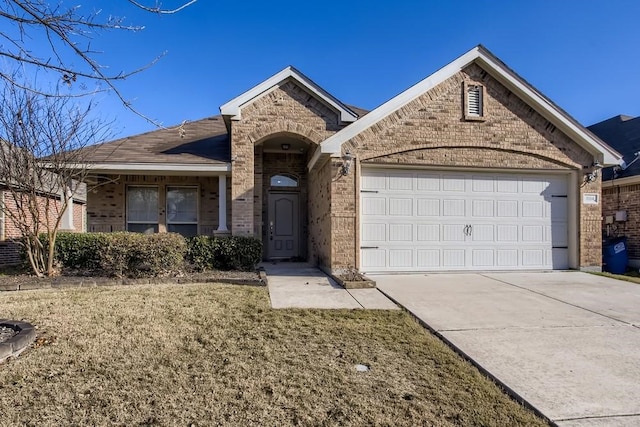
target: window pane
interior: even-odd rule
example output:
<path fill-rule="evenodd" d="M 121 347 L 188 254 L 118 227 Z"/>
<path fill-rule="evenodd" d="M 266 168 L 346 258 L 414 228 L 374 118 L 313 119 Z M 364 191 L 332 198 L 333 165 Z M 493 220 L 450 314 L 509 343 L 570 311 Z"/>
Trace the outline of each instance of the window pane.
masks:
<path fill-rule="evenodd" d="M 135 232 L 139 233 L 150 234 L 157 233 L 158 231 L 158 225 L 157 223 L 153 224 L 135 223 L 128 223 L 127 230 L 131 232 Z"/>
<path fill-rule="evenodd" d="M 192 237 L 198 235 L 198 228 L 197 224 L 168 224 L 167 228 L 168 232 L 172 232 L 181 234 L 185 237 Z"/>
<path fill-rule="evenodd" d="M 197 188 L 179 187 L 168 187 L 167 192 L 167 218 L 169 223 L 197 223 L 197 203 L 198 193 Z"/>
<path fill-rule="evenodd" d="M 128 187 L 127 198 L 127 221 L 158 223 L 158 190 L 154 187 Z"/>
<path fill-rule="evenodd" d="M 271 177 L 270 185 L 276 187 L 296 187 L 298 186 L 298 182 L 295 178 L 283 175 L 275 175 Z"/>

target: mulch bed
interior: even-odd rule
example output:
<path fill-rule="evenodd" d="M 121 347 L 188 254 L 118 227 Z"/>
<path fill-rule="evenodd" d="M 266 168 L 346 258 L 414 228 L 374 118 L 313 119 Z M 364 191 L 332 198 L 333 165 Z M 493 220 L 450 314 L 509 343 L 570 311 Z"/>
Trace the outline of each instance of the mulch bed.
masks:
<path fill-rule="evenodd" d="M 171 277 L 137 278 L 122 278 L 104 277 L 87 275 L 82 272 L 71 272 L 59 276 L 39 278 L 33 275 L 22 272 L 12 271 L 10 272 L 0 273 L 0 291 L 25 290 L 48 288 L 104 286 L 143 284 L 188 283 L 226 283 L 261 286 L 265 285 L 258 272 L 230 271 L 211 271 L 195 273 L 187 273 Z"/>

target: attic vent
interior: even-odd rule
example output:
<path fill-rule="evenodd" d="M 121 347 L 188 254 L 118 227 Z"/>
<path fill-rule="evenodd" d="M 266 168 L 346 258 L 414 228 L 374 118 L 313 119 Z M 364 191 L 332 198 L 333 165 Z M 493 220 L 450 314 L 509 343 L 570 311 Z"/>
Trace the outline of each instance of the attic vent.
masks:
<path fill-rule="evenodd" d="M 480 116 L 482 110 L 481 105 L 482 101 L 481 96 L 481 89 L 477 86 L 473 86 L 468 89 L 467 97 L 468 96 L 467 114 L 473 116 Z"/>
<path fill-rule="evenodd" d="M 470 84 L 466 84 L 464 95 L 465 95 L 464 110 L 465 119 L 470 120 L 478 120 L 483 118 L 483 101 L 484 89 L 482 85 Z"/>

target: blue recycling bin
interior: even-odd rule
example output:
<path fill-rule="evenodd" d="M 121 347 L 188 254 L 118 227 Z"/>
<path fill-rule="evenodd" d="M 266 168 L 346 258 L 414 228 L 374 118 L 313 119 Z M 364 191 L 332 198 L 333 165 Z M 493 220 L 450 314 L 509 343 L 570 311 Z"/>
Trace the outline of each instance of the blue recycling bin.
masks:
<path fill-rule="evenodd" d="M 604 270 L 611 273 L 618 274 L 625 274 L 628 262 L 627 241 L 627 237 L 622 236 L 617 238 L 606 241 L 603 246 L 603 256 Z"/>

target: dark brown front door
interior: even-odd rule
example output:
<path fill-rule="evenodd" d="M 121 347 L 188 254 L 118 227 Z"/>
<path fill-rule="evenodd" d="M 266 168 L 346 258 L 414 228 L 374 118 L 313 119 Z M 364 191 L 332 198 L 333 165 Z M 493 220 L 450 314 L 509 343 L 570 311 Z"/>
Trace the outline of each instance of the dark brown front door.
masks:
<path fill-rule="evenodd" d="M 290 258 L 299 256 L 299 195 L 290 193 L 269 193 L 269 199 L 268 222 L 268 256 L 271 258 Z"/>

